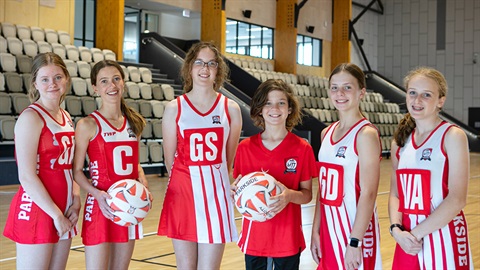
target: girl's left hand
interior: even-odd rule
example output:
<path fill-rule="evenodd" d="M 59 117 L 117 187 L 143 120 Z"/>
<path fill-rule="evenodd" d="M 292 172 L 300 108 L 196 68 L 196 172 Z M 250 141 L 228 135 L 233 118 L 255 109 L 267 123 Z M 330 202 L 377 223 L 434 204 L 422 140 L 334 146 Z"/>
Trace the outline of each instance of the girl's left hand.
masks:
<path fill-rule="evenodd" d="M 79 218 L 79 214 L 81 206 L 81 204 L 79 196 L 74 196 L 74 199 L 72 204 L 67 210 L 65 216 L 66 217 L 69 219 L 73 226 L 75 226 L 77 223 Z"/>
<path fill-rule="evenodd" d="M 363 262 L 362 255 L 362 248 L 360 247 L 355 248 L 348 245 L 346 249 L 344 262 L 345 260 L 345 266 L 347 270 L 351 270 L 358 269 Z"/>
<path fill-rule="evenodd" d="M 235 180 L 230 186 L 230 193 L 231 201 L 235 204 L 234 196 L 237 189 L 238 189 L 237 185 L 240 180 L 241 180 L 242 176 L 240 173 Z"/>
<path fill-rule="evenodd" d="M 271 208 L 271 212 L 274 216 L 275 215 L 282 211 L 288 204 L 291 200 L 290 197 L 291 191 L 285 185 L 278 181 L 275 181 L 276 185 L 280 188 L 280 194 L 270 197 L 271 200 L 277 200 L 275 203 L 271 204 L 272 210 Z"/>

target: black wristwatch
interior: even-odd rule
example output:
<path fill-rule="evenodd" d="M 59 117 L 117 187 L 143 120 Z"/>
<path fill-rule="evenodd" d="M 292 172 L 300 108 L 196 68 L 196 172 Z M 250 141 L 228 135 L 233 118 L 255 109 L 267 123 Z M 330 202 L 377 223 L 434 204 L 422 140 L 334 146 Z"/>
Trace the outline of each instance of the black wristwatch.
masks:
<path fill-rule="evenodd" d="M 393 229 L 396 227 L 400 229 L 402 231 L 404 231 L 405 230 L 403 226 L 403 225 L 396 223 L 394 224 L 392 224 L 389 229 L 390 234 L 393 236 Z"/>
<path fill-rule="evenodd" d="M 348 244 L 352 247 L 357 248 L 362 246 L 362 242 L 359 239 L 355 238 L 350 238 L 350 243 Z"/>

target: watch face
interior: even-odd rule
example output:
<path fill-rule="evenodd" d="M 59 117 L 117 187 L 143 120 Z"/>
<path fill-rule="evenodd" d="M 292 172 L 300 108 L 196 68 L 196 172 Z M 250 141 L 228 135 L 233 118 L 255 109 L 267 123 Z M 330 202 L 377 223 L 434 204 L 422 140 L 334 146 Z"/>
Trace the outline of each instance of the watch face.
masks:
<path fill-rule="evenodd" d="M 355 248 L 358 247 L 359 241 L 358 239 L 351 239 L 350 242 L 350 246 L 355 247 Z"/>

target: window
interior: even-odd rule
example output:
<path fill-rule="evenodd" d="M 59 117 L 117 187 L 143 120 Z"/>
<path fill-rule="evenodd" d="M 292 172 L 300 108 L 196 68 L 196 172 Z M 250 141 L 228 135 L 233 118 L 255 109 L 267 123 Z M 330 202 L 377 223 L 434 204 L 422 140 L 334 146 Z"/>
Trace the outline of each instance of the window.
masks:
<path fill-rule="evenodd" d="M 297 35 L 297 63 L 300 64 L 310 66 L 317 66 L 322 67 L 322 40 L 302 35 Z"/>
<path fill-rule="evenodd" d="M 75 0 L 75 12 L 74 35 L 74 45 L 78 47 L 79 46 L 85 46 L 90 48 L 94 47 L 95 43 L 95 0 Z"/>
<path fill-rule="evenodd" d="M 230 53 L 246 55 L 268 59 L 273 59 L 273 29 L 230 19 L 227 19 L 226 26 L 227 31 L 226 36 L 226 51 Z"/>

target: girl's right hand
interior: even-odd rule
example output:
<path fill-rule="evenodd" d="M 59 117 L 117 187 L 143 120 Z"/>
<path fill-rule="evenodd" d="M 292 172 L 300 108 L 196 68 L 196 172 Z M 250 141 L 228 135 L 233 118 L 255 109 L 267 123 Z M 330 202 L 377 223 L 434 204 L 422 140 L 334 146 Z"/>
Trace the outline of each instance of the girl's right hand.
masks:
<path fill-rule="evenodd" d="M 235 193 L 238 188 L 237 185 L 240 180 L 242 177 L 241 173 L 240 175 L 238 175 L 234 182 L 230 185 L 230 196 L 233 203 L 235 203 L 234 197 Z"/>
<path fill-rule="evenodd" d="M 114 210 L 108 205 L 106 201 L 107 199 L 111 199 L 111 196 L 106 192 L 102 190 L 98 190 L 97 188 L 97 191 L 95 195 L 94 196 L 102 213 L 107 219 L 112 220 L 113 220 L 114 216 L 113 214 Z"/>
<path fill-rule="evenodd" d="M 66 233 L 71 230 L 74 225 L 67 217 L 63 215 L 59 215 L 58 217 L 53 219 L 54 225 L 57 231 L 57 235 L 60 237 L 61 237 Z"/>
<path fill-rule="evenodd" d="M 317 234 L 312 233 L 311 242 L 311 247 L 310 247 L 313 260 L 318 264 L 320 264 L 320 261 L 322 256 L 321 252 L 319 235 Z"/>
<path fill-rule="evenodd" d="M 423 240 L 417 240 L 410 232 L 406 231 L 398 231 L 400 232 L 395 232 L 394 231 L 393 236 L 395 240 L 406 253 L 410 255 L 416 255 L 421 251 L 423 244 Z"/>

